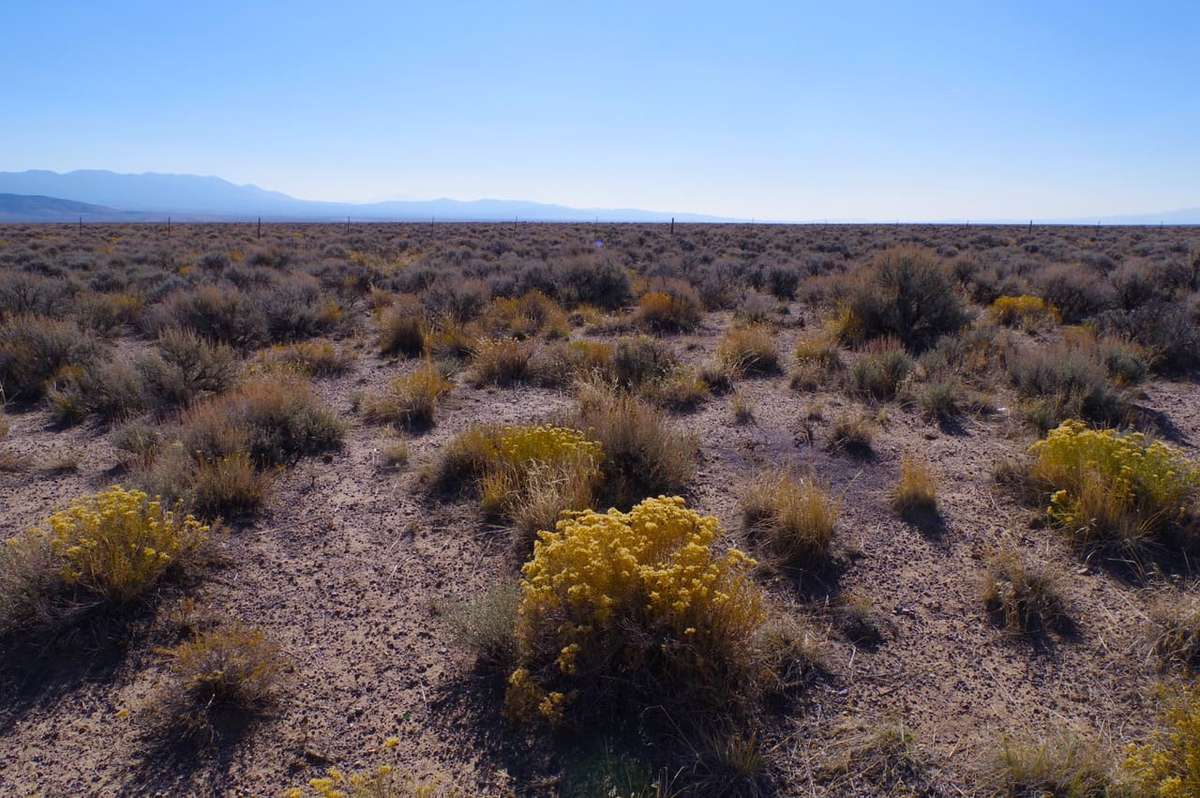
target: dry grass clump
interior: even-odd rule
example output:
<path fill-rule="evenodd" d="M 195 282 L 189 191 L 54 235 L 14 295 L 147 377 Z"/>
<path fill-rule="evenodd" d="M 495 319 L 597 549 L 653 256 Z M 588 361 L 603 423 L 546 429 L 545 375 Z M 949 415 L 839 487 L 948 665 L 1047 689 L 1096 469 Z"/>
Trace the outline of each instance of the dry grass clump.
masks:
<path fill-rule="evenodd" d="M 747 425 L 754 423 L 756 406 L 752 398 L 745 391 L 738 390 L 733 395 L 730 403 L 733 420 L 735 424 L 740 426 Z"/>
<path fill-rule="evenodd" d="M 797 344 L 794 352 L 795 362 L 791 376 L 791 387 L 797 390 L 815 390 L 831 383 L 845 369 L 835 338 L 825 333 L 803 337 Z"/>
<path fill-rule="evenodd" d="M 512 339 L 480 339 L 476 344 L 471 355 L 470 381 L 476 386 L 492 385 L 507 386 L 517 383 L 532 381 L 535 377 L 534 358 L 536 350 L 533 342 L 519 341 Z"/>
<path fill-rule="evenodd" d="M 0 323 L 0 391 L 5 401 L 31 401 L 39 399 L 44 393 L 48 383 L 61 369 L 71 367 L 80 368 L 90 365 L 100 354 L 101 346 L 92 334 L 80 329 L 74 322 L 55 319 L 42 316 L 23 315 L 12 317 Z"/>
<path fill-rule="evenodd" d="M 1145 743 L 1132 747 L 1125 763 L 1125 769 L 1132 780 L 1136 795 L 1153 796 L 1157 798 L 1186 798 L 1200 794 L 1200 686 L 1193 684 L 1179 689 L 1167 696 L 1167 705 L 1161 728 Z"/>
<path fill-rule="evenodd" d="M 677 365 L 677 358 L 669 345 L 648 336 L 624 337 L 617 342 L 613 362 L 613 376 L 618 385 L 625 388 L 636 388 L 663 378 L 673 371 Z"/>
<path fill-rule="evenodd" d="M 881 337 L 896 337 L 907 348 L 917 350 L 928 348 L 941 336 L 958 330 L 966 323 L 967 317 L 952 281 L 936 257 L 927 251 L 911 247 L 897 247 L 880 252 L 865 266 L 854 274 L 839 322 L 839 336 L 848 343 L 857 343 Z"/>
<path fill-rule="evenodd" d="M 642 390 L 642 395 L 655 404 L 675 412 L 692 412 L 711 397 L 711 391 L 707 382 L 692 369 L 678 369 L 659 381 L 646 384 Z"/>
<path fill-rule="evenodd" d="M 586 511 L 566 517 L 553 532 L 541 532 L 532 558 L 523 569 L 521 602 L 517 618 L 518 665 L 507 681 L 506 706 L 510 716 L 523 721 L 541 721 L 556 725 L 577 721 L 606 704 L 605 698 L 660 702 L 666 695 L 688 709 L 723 708 L 751 689 L 745 682 L 754 665 L 745 658 L 756 633 L 766 620 L 763 595 L 747 574 L 754 562 L 735 549 L 719 555 L 712 547 L 720 530 L 717 521 L 688 509 L 682 499 L 661 497 L 642 501 L 628 513 Z"/>
<path fill-rule="evenodd" d="M 798 479 L 785 469 L 762 474 L 751 483 L 743 493 L 740 504 L 744 522 L 750 529 L 765 536 L 769 549 L 785 562 L 792 565 L 818 563 L 828 558 L 839 513 L 838 504 L 819 486 L 810 479 Z"/>
<path fill-rule="evenodd" d="M 101 603 L 121 604 L 135 601 L 149 592 L 169 570 L 186 562 L 205 541 L 210 529 L 176 507 L 172 509 L 143 492 L 116 486 L 77 500 L 65 509 L 50 516 L 43 525 L 8 540 L 0 551 L 0 633 L 52 621 L 69 608 Z"/>
<path fill-rule="evenodd" d="M 1182 454 L 1160 442 L 1150 442 L 1140 433 L 1123 434 L 1115 430 L 1094 430 L 1077 421 L 1067 421 L 1031 447 L 1034 460 L 1030 470 L 1031 476 L 1050 496 L 1048 511 L 1051 521 L 1080 545 L 1118 546 L 1132 550 L 1170 531 L 1193 513 L 1195 501 L 1200 486 L 1200 473 Z"/>
<path fill-rule="evenodd" d="M 427 361 L 411 373 L 394 378 L 382 394 L 368 397 L 364 400 L 363 409 L 364 418 L 371 423 L 389 423 L 409 429 L 423 429 L 433 426 L 435 419 L 435 409 L 441 399 L 452 391 L 453 385 L 431 361 Z"/>
<path fill-rule="evenodd" d="M 866 457 L 871 455 L 876 428 L 875 423 L 865 414 L 860 412 L 841 414 L 836 418 L 829 434 L 828 449 L 835 451 L 844 451 L 856 457 Z"/>
<path fill-rule="evenodd" d="M 233 623 L 204 632 L 174 647 L 158 650 L 167 660 L 170 682 L 149 714 L 176 735 L 209 739 L 220 734 L 224 726 L 232 721 L 241 721 L 268 708 L 275 699 L 285 668 L 282 649 L 259 630 Z"/>
<path fill-rule="evenodd" d="M 558 341 L 548 344 L 538 353 L 534 368 L 541 383 L 552 386 L 565 385 L 574 380 L 616 380 L 615 368 L 616 348 L 611 343 L 581 339 L 566 341 Z"/>
<path fill-rule="evenodd" d="M 1176 666 L 1186 669 L 1196 669 L 1200 664 L 1200 598 L 1190 594 L 1164 593 L 1156 595 L 1149 608 L 1149 625 L 1151 632 L 1153 650 L 1165 666 Z"/>
<path fill-rule="evenodd" d="M 1067 633 L 1072 626 L 1068 609 L 1062 596 L 1058 578 L 1046 567 L 1030 562 L 1011 546 L 1002 546 L 988 555 L 981 585 L 983 603 L 995 623 L 1015 635 L 1035 635 L 1048 630 Z"/>
<path fill-rule="evenodd" d="M 894 399 L 914 367 L 914 362 L 894 338 L 884 338 L 872 342 L 861 356 L 851 366 L 848 377 L 850 391 L 857 396 L 884 401 Z"/>
<path fill-rule="evenodd" d="M 682 281 L 669 281 L 659 289 L 648 291 L 640 297 L 636 313 L 637 323 L 643 327 L 654 332 L 665 333 L 686 332 L 695 329 L 703 318 L 703 305 L 694 288 Z"/>
<path fill-rule="evenodd" d="M 410 449 L 407 441 L 399 440 L 384 444 L 380 451 L 380 464 L 384 469 L 395 470 L 403 469 L 408 463 L 410 459 Z"/>
<path fill-rule="evenodd" d="M 638 398 L 599 386 L 589 385 L 581 388 L 578 409 L 572 420 L 573 426 L 587 431 L 588 436 L 599 443 L 604 455 L 601 464 L 603 500 L 616 507 L 629 507 L 647 496 L 679 492 L 687 485 L 694 471 L 698 447 L 693 437 L 674 428 L 659 411 Z"/>
<path fill-rule="evenodd" d="M 385 356 L 400 355 L 407 357 L 417 357 L 425 352 L 427 329 L 422 309 L 415 299 L 405 298 L 381 309 L 377 312 L 378 344 L 380 353 Z"/>
<path fill-rule="evenodd" d="M 1009 327 L 1018 326 L 1027 330 L 1032 330 L 1056 325 L 1061 322 L 1061 316 L 1056 308 L 1040 297 L 1028 295 L 998 297 L 989 307 L 989 315 L 998 323 Z"/>
<path fill-rule="evenodd" d="M 132 292 L 88 292 L 75 299 L 75 315 L 82 326 L 106 336 L 115 336 L 124 326 L 135 326 L 140 319 L 145 305 L 145 298 Z"/>
<path fill-rule="evenodd" d="M 330 341 L 322 339 L 315 339 L 274 346 L 259 355 L 260 363 L 268 369 L 293 370 L 310 377 L 329 377 L 341 375 L 348 371 L 353 361 L 353 357 L 349 352 L 340 350 Z"/>
<path fill-rule="evenodd" d="M 533 290 L 517 298 L 498 297 L 493 299 L 479 320 L 484 331 L 491 337 L 511 337 L 523 339 L 541 336 L 549 339 L 569 337 L 570 327 L 565 311 L 552 299 L 539 290 Z"/>
<path fill-rule="evenodd" d="M 511 668 L 517 657 L 517 644 L 515 631 L 521 596 L 519 582 L 505 581 L 491 587 L 479 596 L 450 608 L 447 617 L 456 641 L 475 655 L 478 663 L 484 667 L 506 669 Z"/>
<path fill-rule="evenodd" d="M 1068 798 L 1133 798 L 1119 783 L 1113 771 L 1113 756 L 1094 742 L 1069 733 L 1060 733 L 1040 740 L 1003 738 L 991 761 L 985 763 L 982 780 L 991 794 L 1008 798 L 1031 798 L 1045 796 Z"/>
<path fill-rule="evenodd" d="M 849 794 L 921 794 L 926 781 L 927 757 L 922 751 L 915 735 L 901 720 L 886 720 L 876 723 L 858 722 L 847 724 L 841 729 L 827 761 L 821 769 L 830 787 L 841 787 Z"/>
<path fill-rule="evenodd" d="M 345 425 L 315 396 L 309 383 L 298 375 L 278 374 L 245 382 L 239 388 L 196 405 L 184 413 L 173 442 L 159 446 L 140 473 L 141 480 L 156 492 L 181 500 L 205 516 L 230 515 L 253 511 L 262 503 L 269 485 L 272 468 L 302 456 L 320 453 L 340 446 Z"/>
<path fill-rule="evenodd" d="M 779 371 L 779 356 L 771 329 L 761 325 L 734 327 L 726 331 L 717 348 L 717 359 L 727 368 L 738 375 L 744 376 L 773 374 Z"/>
<path fill-rule="evenodd" d="M 937 496 L 938 478 L 931 465 L 926 459 L 906 453 L 901 460 L 899 477 L 892 491 L 891 502 L 893 508 L 901 517 L 910 518 L 935 513 L 937 509 Z"/>
<path fill-rule="evenodd" d="M 434 486 L 443 490 L 455 491 L 468 482 L 479 495 L 485 513 L 513 521 L 518 531 L 517 544 L 530 540 L 539 530 L 552 528 L 563 510 L 584 509 L 593 504 L 601 479 L 601 466 L 607 456 L 603 446 L 577 430 L 549 425 L 531 426 L 476 426 L 462 433 L 448 444 L 430 475 Z"/>

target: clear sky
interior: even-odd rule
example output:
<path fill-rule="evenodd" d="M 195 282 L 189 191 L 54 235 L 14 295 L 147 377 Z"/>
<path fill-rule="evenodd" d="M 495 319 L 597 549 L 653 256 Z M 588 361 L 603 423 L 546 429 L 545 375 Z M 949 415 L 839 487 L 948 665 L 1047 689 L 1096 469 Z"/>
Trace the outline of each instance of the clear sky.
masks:
<path fill-rule="evenodd" d="M 0 0 L 0 170 L 93 168 L 211 174 L 311 199 L 363 201 L 397 198 L 511 198 L 592 207 L 629 207 L 787 220 L 1063 217 L 1159 211 L 1200 205 L 1200 2 L 725 2 L 333 2 Z"/>

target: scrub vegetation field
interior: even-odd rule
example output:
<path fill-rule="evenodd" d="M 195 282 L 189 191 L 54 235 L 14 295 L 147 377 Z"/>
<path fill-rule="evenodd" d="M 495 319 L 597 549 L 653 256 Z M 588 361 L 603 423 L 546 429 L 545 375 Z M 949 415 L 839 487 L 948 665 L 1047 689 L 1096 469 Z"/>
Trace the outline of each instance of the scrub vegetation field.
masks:
<path fill-rule="evenodd" d="M 1200 589 L 1195 568 L 1200 550 L 1200 228 L 892 226 L 431 225 L 228 225 L 0 226 L 0 676 L 0 795 L 493 796 L 1200 796 Z"/>

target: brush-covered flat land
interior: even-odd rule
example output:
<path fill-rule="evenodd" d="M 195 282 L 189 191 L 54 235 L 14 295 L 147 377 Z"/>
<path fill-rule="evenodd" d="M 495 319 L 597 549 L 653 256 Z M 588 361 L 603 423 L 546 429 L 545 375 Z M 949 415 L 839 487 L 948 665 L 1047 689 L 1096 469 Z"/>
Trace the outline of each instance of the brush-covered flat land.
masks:
<path fill-rule="evenodd" d="M 1190 684 L 1200 660 L 1200 504 L 1200 228 L 380 224 L 362 225 L 4 226 L 0 237 L 0 743 L 0 795 L 707 796 L 1194 796 L 1200 794 L 1200 694 Z"/>

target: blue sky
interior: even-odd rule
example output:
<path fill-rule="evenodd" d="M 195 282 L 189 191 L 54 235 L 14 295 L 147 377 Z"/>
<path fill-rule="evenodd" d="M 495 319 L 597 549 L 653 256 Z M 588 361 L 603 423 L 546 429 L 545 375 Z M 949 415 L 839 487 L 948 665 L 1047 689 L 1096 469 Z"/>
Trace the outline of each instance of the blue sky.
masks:
<path fill-rule="evenodd" d="M 219 2 L 189 3 L 4 0 L 0 18 L 0 170 L 96 168 L 213 174 L 311 199 L 366 201 L 391 198 L 494 197 L 558 202 L 583 207 L 633 207 L 785 220 L 1080 217 L 1200 206 L 1200 4 L 1193 2 L 925 3 L 583 3 Z"/>

